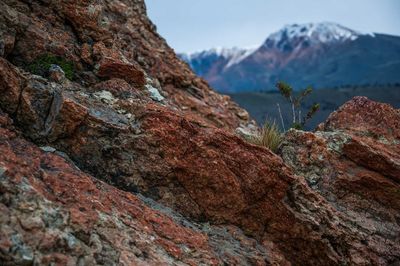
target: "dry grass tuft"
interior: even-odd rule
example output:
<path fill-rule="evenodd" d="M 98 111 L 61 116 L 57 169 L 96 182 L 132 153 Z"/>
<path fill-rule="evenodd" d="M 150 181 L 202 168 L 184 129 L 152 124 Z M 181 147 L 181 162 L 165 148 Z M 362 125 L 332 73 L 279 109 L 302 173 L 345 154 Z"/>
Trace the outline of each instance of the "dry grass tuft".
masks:
<path fill-rule="evenodd" d="M 274 121 L 273 123 L 266 122 L 259 132 L 259 133 L 255 135 L 248 138 L 248 141 L 256 145 L 263 146 L 268 148 L 275 153 L 278 149 L 282 141 L 282 135 Z"/>

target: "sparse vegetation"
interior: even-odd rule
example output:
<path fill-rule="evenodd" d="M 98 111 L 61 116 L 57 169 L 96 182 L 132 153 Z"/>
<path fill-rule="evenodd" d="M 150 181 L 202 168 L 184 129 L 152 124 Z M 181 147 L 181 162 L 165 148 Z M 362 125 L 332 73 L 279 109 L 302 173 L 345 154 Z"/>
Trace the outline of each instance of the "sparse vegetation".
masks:
<path fill-rule="evenodd" d="M 355 96 L 363 95 L 375 101 L 388 103 L 396 108 L 400 108 L 400 86 L 393 84 L 377 87 L 364 87 L 351 88 L 353 87 L 335 89 L 329 88 L 314 89 L 310 95 L 303 100 L 302 107 L 307 107 L 301 111 L 305 115 L 314 102 L 320 103 L 320 110 L 304 125 L 304 130 L 312 130 L 319 124 L 325 121 L 330 114 L 346 102 Z M 237 94 L 229 94 L 233 99 L 248 111 L 253 118 L 261 125 L 264 123 L 267 114 L 270 119 L 275 120 L 281 131 L 284 131 L 280 121 L 284 120 L 288 128 L 291 124 L 292 118 L 292 114 L 290 106 L 275 87 L 275 90 L 260 93 L 254 92 L 248 92 Z M 283 117 L 281 119 L 277 103 L 283 111 L 281 113 Z"/>
<path fill-rule="evenodd" d="M 289 102 L 291 106 L 292 112 L 292 122 L 290 128 L 303 129 L 305 125 L 316 113 L 320 108 L 320 104 L 316 103 L 313 104 L 305 116 L 302 116 L 301 109 L 301 105 L 303 101 L 306 97 L 312 93 L 313 89 L 309 87 L 302 91 L 296 96 L 293 91 L 292 87 L 286 83 L 281 81 L 276 84 L 276 86 L 283 97 L 285 97 Z M 283 130 L 285 131 L 285 123 L 282 116 L 281 109 L 278 103 L 278 109 L 280 116 Z"/>
<path fill-rule="evenodd" d="M 257 145 L 266 147 L 270 149 L 271 151 L 276 152 L 280 145 L 282 140 L 282 136 L 277 125 L 273 122 L 266 122 L 264 125 L 257 134 L 250 137 L 249 137 L 248 141 L 252 143 Z"/>
<path fill-rule="evenodd" d="M 50 54 L 45 54 L 37 58 L 30 64 L 27 67 L 30 72 L 34 74 L 43 76 L 47 76 L 50 66 L 53 64 L 60 66 L 63 71 L 64 71 L 65 75 L 65 77 L 71 80 L 73 79 L 74 75 L 74 64 L 71 62 L 61 57 Z"/>
<path fill-rule="evenodd" d="M 305 116 L 302 116 L 301 109 L 302 100 L 312 93 L 312 89 L 313 88 L 309 87 L 302 91 L 298 95 L 294 95 L 293 90 L 291 86 L 283 82 L 278 82 L 276 86 L 283 97 L 290 103 L 292 116 L 292 122 L 289 128 L 294 128 L 299 130 L 303 129 L 305 125 L 316 113 L 320 108 L 320 104 L 313 104 Z M 276 152 L 281 144 L 283 138 L 282 133 L 278 127 L 275 122 L 271 122 L 267 121 L 257 134 L 247 138 L 248 141 L 252 143 L 257 145 L 266 147 L 270 149 L 271 151 Z M 281 120 L 283 132 L 286 132 L 284 119 L 283 118 L 280 105 L 277 102 L 277 106 L 280 120 Z"/>

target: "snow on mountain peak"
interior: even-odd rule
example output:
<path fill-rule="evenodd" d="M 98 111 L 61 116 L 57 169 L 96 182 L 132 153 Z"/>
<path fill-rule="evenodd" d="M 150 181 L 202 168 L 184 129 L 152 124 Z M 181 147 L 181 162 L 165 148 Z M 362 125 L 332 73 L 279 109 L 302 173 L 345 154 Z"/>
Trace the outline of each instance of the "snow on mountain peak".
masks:
<path fill-rule="evenodd" d="M 224 66 L 224 70 L 243 61 L 260 48 L 264 49 L 277 51 L 285 53 L 299 52 L 306 48 L 313 46 L 317 46 L 320 44 L 329 44 L 342 43 L 348 41 L 353 41 L 363 35 L 375 36 L 371 33 L 361 33 L 335 23 L 329 22 L 323 22 L 317 23 L 295 24 L 287 25 L 280 30 L 270 35 L 261 47 L 257 46 L 246 48 L 237 48 L 239 47 L 229 48 L 219 47 L 191 53 L 180 54 L 179 56 L 193 68 L 200 64 L 206 64 L 210 65 L 216 61 L 221 62 Z"/>
<path fill-rule="evenodd" d="M 280 30 L 270 35 L 267 39 L 264 45 L 270 48 L 279 48 L 284 50 L 286 49 L 290 50 L 294 48 L 293 44 L 297 45 L 300 41 L 303 47 L 318 43 L 327 43 L 342 42 L 356 39 L 362 34 L 355 31 L 335 23 L 327 22 L 322 23 L 293 24 L 286 26 Z"/>
<path fill-rule="evenodd" d="M 240 62 L 255 51 L 259 47 L 253 46 L 255 47 L 241 48 L 236 47 L 230 48 L 220 47 L 212 48 L 208 50 L 201 51 L 185 54 L 181 54 L 180 56 L 184 61 L 189 62 L 193 59 L 199 58 L 212 57 L 217 57 L 215 58 L 221 57 L 228 61 L 225 66 L 226 68 Z"/>
<path fill-rule="evenodd" d="M 211 49 L 185 54 L 189 57 L 209 56 L 213 56 L 222 57 L 226 59 L 230 59 L 231 58 L 240 56 L 249 52 L 250 51 L 251 52 L 255 50 L 255 47 L 245 48 L 240 48 L 236 47 L 230 48 L 220 47 L 211 48 Z"/>

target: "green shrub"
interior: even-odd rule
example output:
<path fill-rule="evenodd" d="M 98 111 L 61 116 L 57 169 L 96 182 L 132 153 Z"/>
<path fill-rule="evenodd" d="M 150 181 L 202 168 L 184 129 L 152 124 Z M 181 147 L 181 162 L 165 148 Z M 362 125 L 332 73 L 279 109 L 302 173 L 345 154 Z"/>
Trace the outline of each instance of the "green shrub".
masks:
<path fill-rule="evenodd" d="M 256 135 L 249 137 L 248 141 L 256 145 L 263 146 L 269 148 L 271 151 L 276 152 L 279 147 L 282 141 L 282 135 L 274 121 L 273 123 L 266 122 Z"/>
<path fill-rule="evenodd" d="M 71 80 L 73 79 L 74 75 L 74 64 L 71 62 L 61 57 L 50 54 L 44 54 L 35 59 L 32 63 L 28 65 L 28 69 L 31 73 L 42 76 L 48 76 L 48 71 L 51 65 L 53 64 L 57 65 L 61 67 L 65 74 L 65 77 Z"/>
<path fill-rule="evenodd" d="M 320 106 L 318 103 L 314 103 L 309 110 L 305 116 L 302 116 L 301 111 L 301 105 L 304 98 L 311 94 L 313 90 L 311 87 L 308 87 L 296 95 L 295 96 L 292 87 L 283 81 L 279 81 L 276 85 L 277 88 L 283 97 L 286 98 L 291 105 L 292 117 L 292 121 L 291 128 L 299 129 L 303 129 L 307 121 L 311 119 L 315 114 L 319 110 Z M 285 123 L 284 123 L 281 111 L 279 104 L 277 104 L 283 129 L 285 132 Z"/>

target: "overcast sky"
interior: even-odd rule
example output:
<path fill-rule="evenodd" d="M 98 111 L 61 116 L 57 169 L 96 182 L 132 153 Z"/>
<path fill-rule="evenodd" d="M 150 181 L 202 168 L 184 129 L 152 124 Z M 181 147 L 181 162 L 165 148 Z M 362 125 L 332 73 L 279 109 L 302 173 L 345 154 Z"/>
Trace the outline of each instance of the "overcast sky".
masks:
<path fill-rule="evenodd" d="M 400 35 L 400 0 L 145 0 L 150 18 L 157 25 L 158 31 L 177 52 L 191 52 L 219 46 L 228 47 L 246 47 L 260 45 L 270 33 L 278 30 L 286 24 L 330 21 L 338 23 L 358 31 L 385 33 Z"/>

